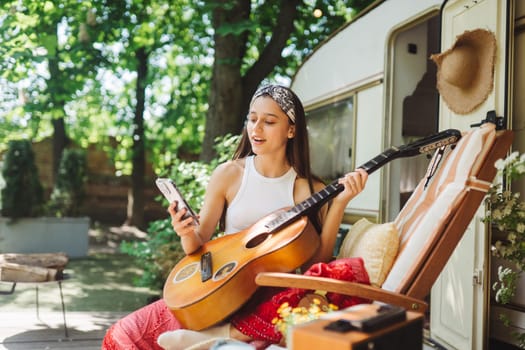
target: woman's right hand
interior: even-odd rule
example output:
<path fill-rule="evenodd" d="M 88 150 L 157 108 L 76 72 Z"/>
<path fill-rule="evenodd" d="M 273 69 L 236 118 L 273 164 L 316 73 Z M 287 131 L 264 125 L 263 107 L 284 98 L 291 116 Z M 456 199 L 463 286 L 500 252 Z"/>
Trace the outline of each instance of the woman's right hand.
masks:
<path fill-rule="evenodd" d="M 194 218 L 190 217 L 183 219 L 186 209 L 184 208 L 178 211 L 177 208 L 178 204 L 176 200 L 168 206 L 168 211 L 171 217 L 171 223 L 173 228 L 177 235 L 181 237 L 190 235 L 194 235 L 196 230 L 196 226 L 193 222 Z"/>

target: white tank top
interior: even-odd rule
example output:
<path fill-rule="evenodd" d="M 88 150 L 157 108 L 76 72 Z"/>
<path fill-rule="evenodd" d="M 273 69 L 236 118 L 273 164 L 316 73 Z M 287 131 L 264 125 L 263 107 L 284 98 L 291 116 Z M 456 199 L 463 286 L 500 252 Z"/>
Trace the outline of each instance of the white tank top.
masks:
<path fill-rule="evenodd" d="M 250 156 L 246 158 L 242 181 L 239 190 L 230 204 L 227 210 L 225 221 L 225 233 L 235 233 L 243 230 L 249 227 L 268 214 L 281 208 L 295 206 L 293 193 L 296 174 L 292 166 L 289 171 L 281 177 L 275 178 L 271 178 L 265 177 L 257 172 L 254 163 L 254 156 Z"/>

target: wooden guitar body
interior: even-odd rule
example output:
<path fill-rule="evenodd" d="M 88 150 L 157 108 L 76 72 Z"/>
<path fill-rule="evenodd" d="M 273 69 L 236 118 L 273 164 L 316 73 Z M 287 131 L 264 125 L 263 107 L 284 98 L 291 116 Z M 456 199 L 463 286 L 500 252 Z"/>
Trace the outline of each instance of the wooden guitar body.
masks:
<path fill-rule="evenodd" d="M 255 276 L 262 271 L 290 272 L 301 266 L 311 258 L 319 246 L 320 238 L 306 216 L 302 217 L 276 232 L 269 234 L 266 224 L 274 219 L 282 211 L 278 211 L 262 219 L 248 229 L 234 234 L 226 235 L 210 241 L 196 252 L 181 259 L 172 270 L 164 286 L 164 299 L 168 307 L 184 328 L 195 330 L 200 330 L 218 323 L 241 307 L 256 292 Z M 212 268 L 212 277 L 206 281 L 201 281 L 201 258 L 207 252 L 211 252 Z"/>

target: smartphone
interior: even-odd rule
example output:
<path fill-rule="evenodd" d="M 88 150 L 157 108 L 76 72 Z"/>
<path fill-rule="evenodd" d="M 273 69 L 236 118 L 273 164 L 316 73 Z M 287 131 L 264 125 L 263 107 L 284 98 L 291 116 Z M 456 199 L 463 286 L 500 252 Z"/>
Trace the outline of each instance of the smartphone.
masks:
<path fill-rule="evenodd" d="M 156 184 L 159 189 L 164 196 L 168 201 L 170 203 L 177 201 L 177 210 L 182 210 L 180 209 L 186 208 L 186 212 L 183 217 L 184 220 L 189 217 L 193 217 L 194 222 L 198 224 L 198 217 L 188 204 L 177 187 L 173 180 L 166 178 L 156 178 Z"/>

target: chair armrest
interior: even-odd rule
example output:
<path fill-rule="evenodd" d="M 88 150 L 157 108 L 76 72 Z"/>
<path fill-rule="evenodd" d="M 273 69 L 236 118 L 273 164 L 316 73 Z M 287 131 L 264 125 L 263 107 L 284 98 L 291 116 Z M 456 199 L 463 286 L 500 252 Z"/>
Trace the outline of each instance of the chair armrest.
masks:
<path fill-rule="evenodd" d="M 402 307 L 408 310 L 424 313 L 428 309 L 428 304 L 421 300 L 368 285 L 352 282 L 338 280 L 330 278 L 310 276 L 290 273 L 284 273 L 264 272 L 257 275 L 255 281 L 260 286 L 286 287 L 313 290 L 319 290 L 353 296 L 358 296 L 363 298 L 395 305 Z"/>

